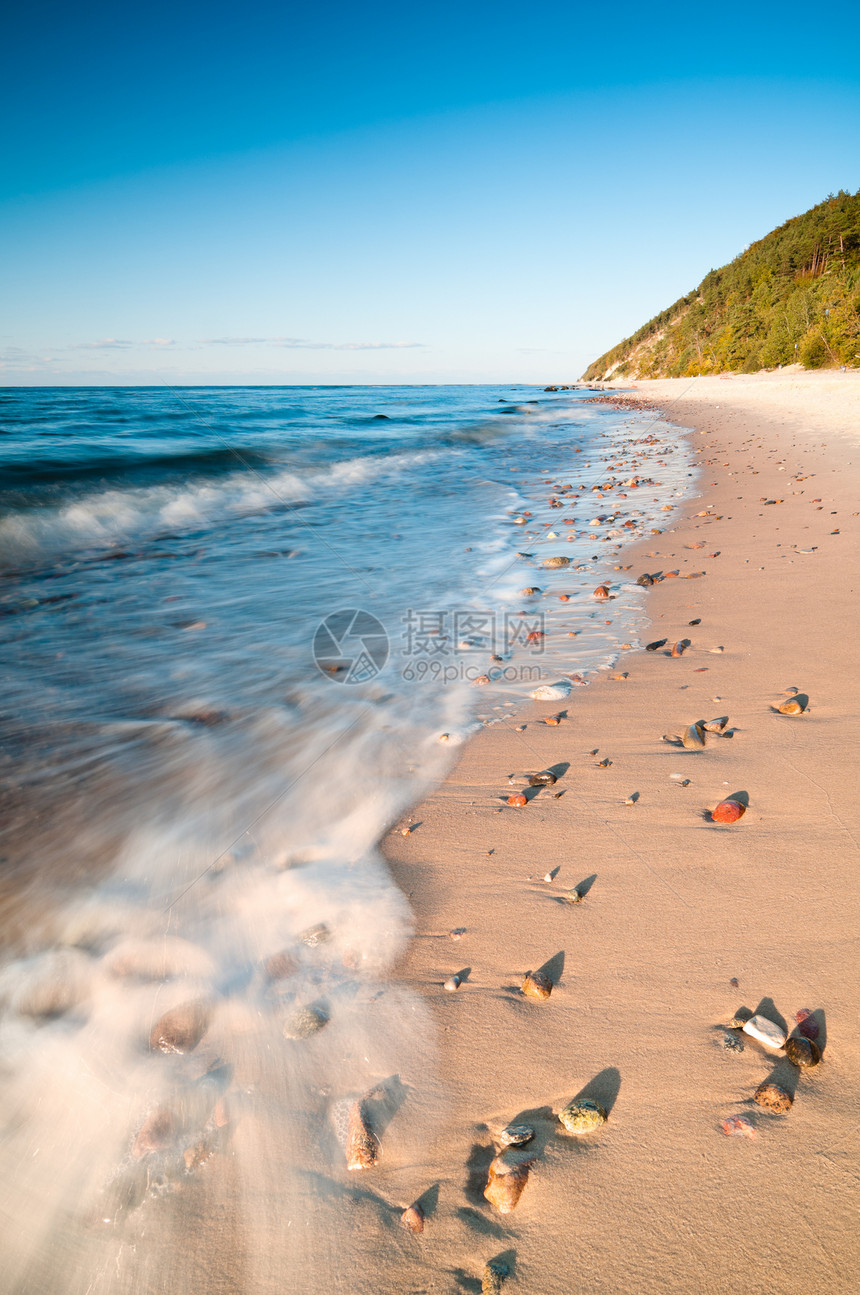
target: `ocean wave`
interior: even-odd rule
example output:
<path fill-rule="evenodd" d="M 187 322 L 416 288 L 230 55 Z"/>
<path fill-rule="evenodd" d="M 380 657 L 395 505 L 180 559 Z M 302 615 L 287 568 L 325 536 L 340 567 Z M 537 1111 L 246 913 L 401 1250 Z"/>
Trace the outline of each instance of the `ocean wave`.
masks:
<path fill-rule="evenodd" d="M 33 508 L 12 509 L 0 519 L 0 566 L 21 567 L 53 554 L 97 547 L 112 548 L 129 541 L 200 529 L 234 518 L 290 507 L 329 497 L 334 492 L 357 487 L 384 476 L 395 476 L 413 470 L 433 457 L 434 451 L 425 450 L 384 456 L 376 455 L 339 461 L 317 470 L 260 472 L 249 468 L 214 481 L 210 479 L 132 488 L 110 487 Z"/>
<path fill-rule="evenodd" d="M 185 448 L 174 452 L 145 452 L 121 447 L 106 453 L 90 451 L 84 457 L 79 446 L 73 447 L 67 457 L 56 453 L 39 458 L 28 446 L 27 458 L 20 461 L 9 458 L 0 465 L 0 491 L 25 491 L 48 486 L 58 490 L 86 480 L 112 478 L 119 481 L 125 478 L 147 474 L 174 475 L 194 473 L 213 473 L 235 470 L 238 464 L 260 467 L 266 467 L 277 458 L 272 452 L 253 447 L 214 446 L 210 444 L 196 449 Z"/>

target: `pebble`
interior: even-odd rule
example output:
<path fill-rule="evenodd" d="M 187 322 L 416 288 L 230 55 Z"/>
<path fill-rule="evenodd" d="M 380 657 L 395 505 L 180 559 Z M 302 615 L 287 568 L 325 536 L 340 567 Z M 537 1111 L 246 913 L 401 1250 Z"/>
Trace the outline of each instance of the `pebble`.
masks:
<path fill-rule="evenodd" d="M 671 650 L 671 656 L 675 658 L 681 657 L 684 653 L 687 646 L 686 642 L 682 640 L 683 641 L 677 641 L 673 646 Z"/>
<path fill-rule="evenodd" d="M 699 750 L 705 748 L 705 732 L 702 724 L 697 722 L 688 726 L 682 737 L 682 744 L 685 749 L 692 750 Z"/>
<path fill-rule="evenodd" d="M 482 1295 L 500 1295 L 503 1283 L 508 1275 L 508 1267 L 501 1261 L 495 1260 L 486 1264 L 482 1272 L 481 1285 Z"/>
<path fill-rule="evenodd" d="M 204 1139 L 184 1149 L 183 1159 L 187 1172 L 192 1172 L 208 1161 L 214 1154 L 214 1148 Z"/>
<path fill-rule="evenodd" d="M 724 1033 L 721 1041 L 722 1047 L 726 1050 L 744 1052 L 744 1045 L 741 1039 L 734 1033 L 729 1030 Z"/>
<path fill-rule="evenodd" d="M 517 807 L 527 807 L 528 801 L 524 794 L 515 794 L 508 797 L 506 802 L 508 806 Z"/>
<path fill-rule="evenodd" d="M 146 1155 L 165 1150 L 180 1132 L 181 1124 L 176 1115 L 165 1108 L 158 1108 L 149 1115 L 138 1132 L 132 1145 L 131 1152 L 135 1159 L 141 1159 Z"/>
<path fill-rule="evenodd" d="M 322 1008 L 316 1007 L 306 1007 L 296 1010 L 285 1022 L 283 1028 L 284 1036 L 289 1039 L 300 1040 L 309 1038 L 323 1029 L 328 1022 L 328 1016 Z"/>
<path fill-rule="evenodd" d="M 646 645 L 645 651 L 655 651 L 662 647 L 667 643 L 667 639 L 665 639 L 654 641 Z"/>
<path fill-rule="evenodd" d="M 772 1048 L 782 1048 L 786 1042 L 786 1033 L 777 1025 L 762 1015 L 754 1015 L 742 1024 L 743 1031 L 760 1042 Z"/>
<path fill-rule="evenodd" d="M 600 600 L 607 600 L 610 596 L 609 588 L 605 585 L 599 585 L 593 592 L 593 598 Z"/>
<path fill-rule="evenodd" d="M 566 698 L 571 693 L 571 684 L 566 681 L 558 681 L 552 684 L 544 684 L 532 691 L 530 695 L 532 699 L 540 701 L 543 700 L 557 700 Z"/>
<path fill-rule="evenodd" d="M 565 901 L 571 904 L 578 904 L 584 901 L 584 896 L 577 887 L 572 889 L 561 896 Z"/>
<path fill-rule="evenodd" d="M 726 1136 L 739 1136 L 754 1140 L 758 1137 L 757 1132 L 749 1119 L 742 1115 L 733 1115 L 721 1121 L 720 1126 Z"/>
<path fill-rule="evenodd" d="M 349 1111 L 347 1142 L 347 1170 L 362 1170 L 371 1168 L 376 1164 L 379 1154 L 379 1142 L 366 1120 L 363 1105 L 363 1099 L 358 1099 Z"/>
<path fill-rule="evenodd" d="M 574 1099 L 565 1106 L 559 1114 L 559 1120 L 568 1132 L 578 1136 L 586 1134 L 602 1126 L 607 1121 L 607 1114 L 603 1107 L 596 1102 L 589 1099 Z"/>
<path fill-rule="evenodd" d="M 754 1101 L 765 1109 L 777 1113 L 786 1113 L 790 1110 L 793 1100 L 790 1094 L 780 1086 L 771 1082 L 765 1082 L 759 1086 L 754 1095 Z"/>
<path fill-rule="evenodd" d="M 557 780 L 557 776 L 549 770 L 529 776 L 528 781 L 528 785 L 532 787 L 552 786 L 556 784 Z"/>
<path fill-rule="evenodd" d="M 206 976 L 212 973 L 213 967 L 207 955 L 198 946 L 178 938 L 165 937 L 156 941 L 130 939 L 124 940 L 113 948 L 104 960 L 104 967 L 112 976 L 147 981 L 158 981 L 186 975 L 193 976 Z M 67 984 L 70 978 L 68 969 L 64 970 L 64 979 Z"/>
<path fill-rule="evenodd" d="M 461 982 L 460 977 L 456 975 L 453 975 L 445 980 L 443 984 L 444 989 L 449 992 L 455 992 L 460 986 Z"/>
<path fill-rule="evenodd" d="M 525 1144 L 533 1140 L 535 1133 L 534 1127 L 524 1124 L 511 1124 L 502 1130 L 499 1136 L 499 1141 L 506 1146 L 517 1146 Z"/>
<path fill-rule="evenodd" d="M 329 940 L 331 936 L 329 928 L 323 923 L 318 923 L 307 928 L 300 933 L 298 937 L 301 943 L 309 947 L 316 947 L 320 944 Z"/>
<path fill-rule="evenodd" d="M 55 1017 L 71 1010 L 88 997 L 92 960 L 77 949 L 66 948 L 50 951 L 13 965 L 5 973 L 2 997 L 7 997 L 12 1010 L 34 1019 Z"/>
<path fill-rule="evenodd" d="M 528 1179 L 532 1159 L 511 1158 L 510 1153 L 502 1153 L 491 1162 L 488 1172 L 488 1181 L 483 1193 L 485 1198 L 501 1213 L 508 1213 L 513 1211 L 518 1203 Z"/>
<path fill-rule="evenodd" d="M 712 812 L 712 819 L 714 822 L 727 824 L 736 822 L 742 817 L 745 812 L 745 806 L 739 802 L 731 799 L 728 799 L 719 803 Z"/>
<path fill-rule="evenodd" d="M 164 1053 L 176 1053 L 183 1054 L 193 1050 L 207 1031 L 211 1017 L 211 1010 L 208 1004 L 200 1001 L 193 1001 L 179 1005 L 164 1014 L 151 1030 L 149 1043 L 152 1050 L 158 1050 Z"/>
<path fill-rule="evenodd" d="M 276 981 L 284 979 L 294 974 L 298 969 L 298 965 L 290 953 L 286 951 L 282 951 L 267 958 L 263 964 L 263 969 L 266 976 L 270 981 Z"/>
<path fill-rule="evenodd" d="M 555 556 L 543 560 L 542 564 L 544 568 L 549 569 L 563 568 L 570 564 L 570 558 L 563 556 Z"/>
<path fill-rule="evenodd" d="M 420 1204 L 416 1203 L 406 1208 L 403 1212 L 400 1220 L 402 1225 L 412 1233 L 417 1235 L 423 1233 L 424 1229 L 424 1214 Z"/>
<path fill-rule="evenodd" d="M 819 1027 L 817 1022 L 810 1009 L 802 1008 L 795 1015 L 795 1021 L 797 1022 L 799 1033 L 810 1040 L 816 1040 L 819 1035 Z"/>
<path fill-rule="evenodd" d="M 821 1050 L 818 1044 L 809 1037 L 790 1037 L 785 1044 L 785 1052 L 787 1057 L 792 1063 L 801 1068 L 811 1068 L 817 1065 L 821 1059 Z"/>
<path fill-rule="evenodd" d="M 795 697 L 779 705 L 777 709 L 780 714 L 787 715 L 793 715 L 802 714 L 805 708 Z"/>
<path fill-rule="evenodd" d="M 549 998 L 553 987 L 553 983 L 549 976 L 540 971 L 530 971 L 525 976 L 521 985 L 521 991 L 525 996 L 539 1000 L 545 1000 Z"/>

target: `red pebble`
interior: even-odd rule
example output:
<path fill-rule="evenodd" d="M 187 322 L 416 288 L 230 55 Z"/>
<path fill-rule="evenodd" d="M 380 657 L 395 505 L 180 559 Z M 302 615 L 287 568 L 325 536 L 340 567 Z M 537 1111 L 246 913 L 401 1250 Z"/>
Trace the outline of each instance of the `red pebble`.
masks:
<path fill-rule="evenodd" d="M 745 806 L 739 802 L 731 799 L 727 799 L 716 806 L 712 813 L 712 821 L 719 823 L 733 823 L 739 820 L 745 811 Z"/>
<path fill-rule="evenodd" d="M 515 807 L 525 807 L 528 803 L 526 796 L 522 794 L 514 794 L 507 798 L 507 805 Z"/>
<path fill-rule="evenodd" d="M 727 1136 L 741 1136 L 754 1140 L 757 1136 L 757 1132 L 751 1123 L 745 1116 L 739 1115 L 735 1115 L 721 1121 L 720 1127 Z"/>
<path fill-rule="evenodd" d="M 802 1008 L 795 1015 L 795 1019 L 798 1024 L 798 1033 L 810 1040 L 817 1040 L 819 1033 L 819 1026 L 810 1009 Z"/>
<path fill-rule="evenodd" d="M 609 597 L 609 588 L 604 585 L 599 585 L 593 592 L 593 596 L 597 599 L 604 600 Z"/>

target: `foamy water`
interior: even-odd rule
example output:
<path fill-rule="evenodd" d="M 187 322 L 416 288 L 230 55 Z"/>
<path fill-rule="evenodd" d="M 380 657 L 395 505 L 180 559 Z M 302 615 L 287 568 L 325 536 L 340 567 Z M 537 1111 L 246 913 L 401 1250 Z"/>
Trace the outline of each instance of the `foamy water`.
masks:
<path fill-rule="evenodd" d="M 12 1291 L 170 1291 L 283 1289 L 285 1268 L 317 1274 L 308 1291 L 342 1280 L 358 1254 L 342 1209 L 382 1209 L 445 1117 L 446 1097 L 433 1082 L 434 1029 L 424 1005 L 389 975 L 412 929 L 412 914 L 377 853 L 380 837 L 448 769 L 454 746 L 477 724 L 501 721 L 541 682 L 585 683 L 639 633 L 642 595 L 623 557 L 627 542 L 666 524 L 692 483 L 686 447 L 672 429 L 558 394 L 500 388 L 3 392 L 0 636 L 4 663 L 4 917 L 8 954 L 0 972 L 0 1073 L 5 1271 Z M 360 1097 L 381 1140 L 380 1178 L 346 1170 L 347 1117 Z M 615 597 L 598 607 L 591 591 L 604 580 Z M 555 554 L 571 560 L 556 571 L 542 565 Z"/>

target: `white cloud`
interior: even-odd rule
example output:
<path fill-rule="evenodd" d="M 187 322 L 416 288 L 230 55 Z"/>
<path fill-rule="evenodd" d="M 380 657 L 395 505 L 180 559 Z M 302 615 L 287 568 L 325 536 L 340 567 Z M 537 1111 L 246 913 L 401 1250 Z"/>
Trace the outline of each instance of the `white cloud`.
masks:
<path fill-rule="evenodd" d="M 160 338 L 146 339 L 140 342 L 126 339 L 110 338 L 104 338 L 94 341 L 74 344 L 68 349 L 79 350 L 126 349 L 134 346 L 159 347 L 172 346 L 176 344 L 174 339 Z"/>
<path fill-rule="evenodd" d="M 49 355 L 40 354 L 15 346 L 9 346 L 0 351 L 0 371 L 5 372 L 9 370 L 32 372 L 40 370 L 43 365 L 56 363 L 56 357 Z"/>
<path fill-rule="evenodd" d="M 423 348 L 425 344 L 416 342 L 349 342 L 341 343 L 321 342 L 305 339 L 286 337 L 260 338 L 225 337 L 219 338 L 202 339 L 206 345 L 229 345 L 238 346 L 254 344 L 271 346 L 282 349 L 301 349 L 343 351 L 355 351 Z"/>
<path fill-rule="evenodd" d="M 120 349 L 129 347 L 135 344 L 133 341 L 123 339 L 111 338 L 104 338 L 95 341 L 73 344 L 70 349 L 77 350 L 82 349 L 86 350 L 93 349 Z"/>
<path fill-rule="evenodd" d="M 217 338 L 201 339 L 204 345 L 220 345 L 237 346 L 255 344 L 267 344 L 271 339 L 263 338 L 239 337 L 223 337 Z"/>

